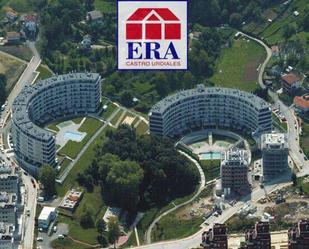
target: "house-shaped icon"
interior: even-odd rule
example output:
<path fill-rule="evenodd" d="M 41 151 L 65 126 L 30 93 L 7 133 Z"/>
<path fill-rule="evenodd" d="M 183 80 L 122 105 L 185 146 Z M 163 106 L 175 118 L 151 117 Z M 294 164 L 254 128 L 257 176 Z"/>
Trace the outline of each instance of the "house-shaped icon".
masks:
<path fill-rule="evenodd" d="M 174 40 L 179 40 L 181 37 L 181 25 L 180 21 L 169 8 L 139 8 L 127 19 L 126 26 L 126 39 L 135 40 L 139 40 L 143 39 L 150 40 L 159 40 L 163 39 Z"/>

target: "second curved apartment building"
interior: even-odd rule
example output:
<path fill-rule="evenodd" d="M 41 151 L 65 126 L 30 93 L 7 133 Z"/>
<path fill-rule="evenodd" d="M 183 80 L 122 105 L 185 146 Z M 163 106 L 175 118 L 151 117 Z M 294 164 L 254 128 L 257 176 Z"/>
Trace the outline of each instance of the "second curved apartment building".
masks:
<path fill-rule="evenodd" d="M 196 88 L 179 92 L 173 95 L 167 97 L 157 103 L 149 112 L 150 128 L 150 133 L 162 136 L 178 136 L 183 134 L 196 127 L 223 127 L 243 130 L 251 134 L 257 134 L 272 131 L 272 115 L 270 105 L 262 99 L 252 94 L 235 89 L 214 87 L 207 88 L 203 85 L 197 85 Z"/>
<path fill-rule="evenodd" d="M 89 73 L 74 73 L 70 74 L 55 76 L 24 88 L 14 101 L 12 109 L 12 137 L 15 148 L 16 157 L 20 164 L 28 170 L 36 174 L 38 167 L 44 164 L 48 164 L 54 166 L 56 163 L 56 146 L 54 133 L 46 130 L 40 126 L 49 122 L 74 116 L 78 116 L 97 112 L 101 101 L 101 78 L 99 74 Z"/>

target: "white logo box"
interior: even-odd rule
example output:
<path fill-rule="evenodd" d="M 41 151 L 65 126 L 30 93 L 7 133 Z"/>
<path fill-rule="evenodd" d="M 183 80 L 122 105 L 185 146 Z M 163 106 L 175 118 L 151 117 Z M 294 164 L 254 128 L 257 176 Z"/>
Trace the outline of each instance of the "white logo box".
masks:
<path fill-rule="evenodd" d="M 123 70 L 183 70 L 187 69 L 188 54 L 187 13 L 187 0 L 169 1 L 134 1 L 118 0 L 118 69 Z M 166 36 L 173 36 L 167 28 L 168 24 L 174 24 L 176 23 L 180 24 L 180 39 L 166 38 Z M 153 38 L 148 40 L 146 33 L 150 36 L 157 36 L 148 28 L 154 26 L 159 27 L 153 24 L 161 24 L 161 39 Z M 140 24 L 141 29 L 131 29 L 128 40 L 126 30 L 127 24 Z M 143 16 L 139 15 L 139 21 L 134 14 L 139 9 L 145 9 L 150 10 Z M 170 18 L 173 13 L 178 19 L 169 18 L 165 13 L 171 11 Z M 141 40 L 137 33 L 134 39 L 135 33 L 142 32 Z M 153 52 L 156 48 L 157 53 Z M 133 54 L 133 57 L 128 56 Z"/>

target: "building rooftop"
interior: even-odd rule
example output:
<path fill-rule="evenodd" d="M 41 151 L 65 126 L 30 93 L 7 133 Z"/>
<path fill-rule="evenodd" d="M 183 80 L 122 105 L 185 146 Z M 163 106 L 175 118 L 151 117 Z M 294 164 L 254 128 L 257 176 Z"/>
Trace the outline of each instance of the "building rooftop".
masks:
<path fill-rule="evenodd" d="M 256 107 L 254 108 L 260 109 L 269 108 L 270 105 L 265 101 L 257 96 L 237 89 L 228 88 L 212 87 L 206 87 L 200 83 L 196 88 L 188 90 L 184 90 L 177 93 L 169 96 L 163 99 L 153 106 L 149 114 L 150 116 L 154 112 L 164 113 L 165 110 L 170 106 L 182 100 L 187 99 L 191 97 L 207 95 L 217 95 L 234 96 L 242 99 L 251 103 Z"/>
<path fill-rule="evenodd" d="M 305 109 L 309 108 L 309 95 L 305 95 L 307 96 L 296 96 L 294 99 L 294 104 L 299 107 L 303 109 Z"/>
<path fill-rule="evenodd" d="M 243 162 L 243 165 L 246 165 L 247 163 L 247 152 L 245 150 L 235 149 L 234 150 L 230 150 L 225 153 L 225 157 L 222 163 L 233 162 Z M 234 165 L 233 163 L 232 165 Z"/>
<path fill-rule="evenodd" d="M 290 74 L 286 74 L 282 76 L 282 80 L 284 80 L 287 84 L 292 85 L 300 81 L 300 78 L 296 75 L 292 73 L 288 73 Z"/>
<path fill-rule="evenodd" d="M 97 10 L 92 10 L 94 11 L 91 11 L 87 13 L 88 15 L 89 17 L 90 15 L 91 20 L 97 20 L 103 18 L 103 16 L 102 12 Z"/>
<path fill-rule="evenodd" d="M 29 107 L 31 107 L 31 101 L 34 97 L 36 95 L 43 92 L 47 89 L 54 85 L 65 84 L 69 82 L 84 83 L 86 79 L 88 83 L 96 83 L 100 76 L 99 74 L 95 73 L 70 73 L 72 74 L 57 75 L 47 79 L 39 81 L 34 85 L 26 85 L 20 93 L 15 99 L 12 108 L 12 118 L 15 124 L 20 127 L 24 127 L 23 131 L 27 131 L 28 134 L 39 139 L 48 141 L 55 134 L 42 128 L 35 124 L 31 119 L 29 113 Z"/>
<path fill-rule="evenodd" d="M 7 36 L 6 34 L 7 39 L 16 39 L 20 38 L 20 33 L 13 31 L 9 32 L 7 32 Z"/>
<path fill-rule="evenodd" d="M 17 197 L 15 193 L 0 192 L 0 207 L 6 207 L 8 205 L 13 205 L 13 207 L 16 203 Z"/>
<path fill-rule="evenodd" d="M 7 241 L 8 240 L 13 241 L 13 233 L 15 229 L 15 228 L 13 224 L 3 223 L 5 222 L 0 222 L 0 240 L 2 240 L 3 242 L 3 240 Z"/>
<path fill-rule="evenodd" d="M 38 219 L 40 220 L 44 220 L 48 219 L 49 215 L 53 212 L 55 212 L 56 208 L 54 207 L 49 207 L 45 206 L 45 208 L 44 206 L 40 214 Z"/>
<path fill-rule="evenodd" d="M 261 137 L 261 144 L 262 148 L 270 148 L 268 149 L 277 148 L 286 148 L 288 147 L 288 143 L 286 134 L 282 133 L 281 133 L 271 132 L 273 133 L 263 134 Z"/>

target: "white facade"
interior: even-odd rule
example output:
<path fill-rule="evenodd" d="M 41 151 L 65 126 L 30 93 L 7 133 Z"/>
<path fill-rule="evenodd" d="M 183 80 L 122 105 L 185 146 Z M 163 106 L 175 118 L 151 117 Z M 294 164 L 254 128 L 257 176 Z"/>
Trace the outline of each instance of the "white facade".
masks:
<path fill-rule="evenodd" d="M 55 219 L 56 215 L 56 208 L 52 207 L 43 207 L 43 208 L 38 219 L 38 226 L 39 228 L 48 229 L 49 226 L 52 220 L 53 221 Z"/>
<path fill-rule="evenodd" d="M 194 89 L 186 90 L 167 97 L 156 104 L 151 110 L 149 114 L 150 124 L 150 132 L 153 134 L 167 136 L 179 136 L 195 128 L 214 127 L 230 128 L 244 131 L 250 134 L 259 134 L 272 131 L 272 119 L 270 105 L 260 98 L 252 94 L 235 89 L 211 87 L 207 88 L 203 85 L 199 85 Z"/>
<path fill-rule="evenodd" d="M 20 164 L 25 168 L 35 174 L 40 166 L 44 164 L 55 166 L 56 150 L 55 138 L 53 133 L 40 127 L 49 122 L 67 118 L 95 113 L 98 109 L 101 101 L 101 78 L 99 74 L 89 73 L 75 73 L 65 75 L 55 76 L 37 83 L 31 86 L 26 86 L 14 101 L 12 109 L 12 136 L 15 147 L 15 154 Z"/>

